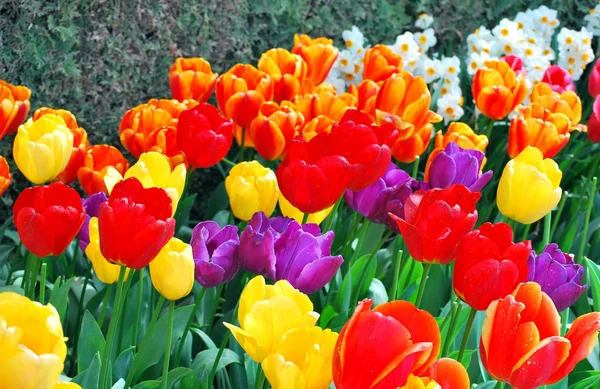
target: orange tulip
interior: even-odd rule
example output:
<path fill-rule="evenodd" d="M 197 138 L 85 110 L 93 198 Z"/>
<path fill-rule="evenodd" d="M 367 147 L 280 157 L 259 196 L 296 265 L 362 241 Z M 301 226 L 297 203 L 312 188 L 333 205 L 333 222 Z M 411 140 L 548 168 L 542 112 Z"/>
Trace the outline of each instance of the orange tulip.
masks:
<path fill-rule="evenodd" d="M 586 127 L 579 124 L 582 118 L 582 104 L 580 99 L 574 91 L 567 91 L 560 93 L 554 92 L 548 84 L 543 82 L 539 82 L 534 87 L 532 91 L 531 98 L 531 103 L 538 103 L 544 108 L 552 113 L 560 113 L 565 115 L 570 121 L 570 131 L 579 129 L 580 130 L 585 131 Z"/>
<path fill-rule="evenodd" d="M 333 41 L 323 37 L 312 39 L 307 35 L 300 35 L 296 34 L 294 37 L 294 45 L 291 53 L 300 55 L 307 64 L 307 79 L 315 86 L 321 84 L 326 78 L 339 54 L 339 52 L 333 45 Z"/>
<path fill-rule="evenodd" d="M 190 100 L 194 100 L 201 103 L 208 101 L 213 92 L 218 75 L 219 74 L 213 73 L 209 62 L 201 58 L 177 58 L 175 62 L 171 67 L 169 73 L 169 82 L 173 98 L 179 101 Z"/>
<path fill-rule="evenodd" d="M 405 163 L 410 163 L 415 161 L 416 157 L 420 157 L 428 148 L 434 126 L 430 123 L 415 131 L 409 138 L 397 140 L 393 145 L 392 150 L 392 154 L 396 160 Z"/>
<path fill-rule="evenodd" d="M 378 44 L 367 50 L 364 57 L 363 80 L 371 80 L 375 82 L 383 81 L 390 77 L 393 74 L 400 72 L 402 68 L 402 57 L 394 53 L 391 48 L 385 45 Z"/>
<path fill-rule="evenodd" d="M 497 120 L 505 118 L 519 104 L 525 99 L 528 91 L 526 80 L 523 74 L 517 75 L 511 68 L 509 64 L 501 60 L 485 61 L 485 67 L 479 69 L 476 73 L 473 79 L 472 88 L 473 97 L 477 107 L 484 115 L 492 119 Z"/>
<path fill-rule="evenodd" d="M 177 143 L 177 127 L 169 126 L 163 126 L 152 132 L 147 138 L 148 152 L 158 152 L 166 156 L 169 160 L 172 167 L 174 167 L 182 163 L 184 163 L 187 169 L 188 163 L 184 154 L 179 150 Z"/>
<path fill-rule="evenodd" d="M 287 152 L 287 147 L 292 138 L 298 134 L 299 129 L 303 122 L 303 116 L 296 112 L 291 104 L 279 105 L 273 102 L 265 102 L 260 109 L 258 117 L 251 122 L 247 135 L 259 154 L 266 160 L 273 160 L 284 157 Z"/>
<path fill-rule="evenodd" d="M 337 122 L 332 119 L 324 115 L 319 115 L 303 125 L 300 132 L 306 142 L 307 142 L 311 139 L 318 134 L 325 132 L 330 133 L 332 126 Z"/>
<path fill-rule="evenodd" d="M 0 156 L 0 196 L 5 192 L 10 185 L 12 181 L 12 177 L 10 173 L 9 165 L 4 157 Z"/>
<path fill-rule="evenodd" d="M 552 158 L 566 145 L 570 137 L 570 121 L 566 115 L 562 113 L 553 113 L 543 107 L 538 103 L 533 103 L 523 109 L 521 115 L 512 119 L 509 132 L 508 143 L 508 153 L 510 158 L 514 158 L 518 155 L 528 146 L 532 146 L 538 148 L 543 154 L 545 158 Z"/>
<path fill-rule="evenodd" d="M 356 91 L 358 102 L 357 108 L 362 111 L 369 113 L 375 112 L 375 104 L 378 93 L 380 89 L 380 85 L 376 82 L 371 80 L 363 80 L 359 85 Z M 353 85 L 350 86 L 353 87 Z"/>
<path fill-rule="evenodd" d="M 274 85 L 274 99 L 277 103 L 286 100 L 292 101 L 295 96 L 301 92 L 306 78 L 307 70 L 306 62 L 298 55 L 281 48 L 275 48 L 263 53 L 258 63 L 258 69 L 263 72 L 269 75 Z"/>
<path fill-rule="evenodd" d="M 129 167 L 129 163 L 118 149 L 112 146 L 106 145 L 97 145 L 89 148 L 86 153 L 83 166 L 78 171 L 77 175 L 80 183 L 85 192 L 89 195 L 99 192 L 109 193 L 104 182 L 104 178 L 109 167 L 113 167 L 123 176 Z"/>
<path fill-rule="evenodd" d="M 29 99 L 31 95 L 31 91 L 27 88 L 23 86 L 15 86 L 3 80 L 0 80 L 0 140 L 6 135 L 15 132 L 19 126 L 23 123 L 29 112 L 30 106 Z"/>
<path fill-rule="evenodd" d="M 60 109 L 56 110 L 48 107 L 43 107 L 36 110 L 33 115 L 33 119 L 34 121 L 46 114 L 54 114 L 59 116 L 64 120 L 66 125 L 73 135 L 73 147 L 69 161 L 65 169 L 56 178 L 66 184 L 70 184 L 74 182 L 77 177 L 77 173 L 80 167 L 83 166 L 85 155 L 88 148 L 90 147 L 87 134 L 85 130 L 79 126 L 75 117 L 70 111 Z"/>
<path fill-rule="evenodd" d="M 260 71 L 251 65 L 237 64 L 226 73 L 219 77 L 216 84 L 216 95 L 219 108 L 224 116 L 233 120 L 239 126 L 247 129 L 251 122 L 258 114 L 259 109 L 262 103 L 273 99 L 274 89 L 273 82 L 269 76 L 264 72 Z"/>
<path fill-rule="evenodd" d="M 586 314 L 575 319 L 566 335 L 560 337 L 561 320 L 553 302 L 541 289 L 540 284 L 529 282 L 519 285 L 513 293 L 504 298 L 492 302 L 487 309 L 480 341 L 480 353 L 483 364 L 487 370 L 496 380 L 506 382 L 516 389 L 531 389 L 558 382 L 570 373 L 578 362 L 584 359 L 592 352 L 597 340 L 597 333 L 600 329 L 600 313 L 596 312 Z"/>

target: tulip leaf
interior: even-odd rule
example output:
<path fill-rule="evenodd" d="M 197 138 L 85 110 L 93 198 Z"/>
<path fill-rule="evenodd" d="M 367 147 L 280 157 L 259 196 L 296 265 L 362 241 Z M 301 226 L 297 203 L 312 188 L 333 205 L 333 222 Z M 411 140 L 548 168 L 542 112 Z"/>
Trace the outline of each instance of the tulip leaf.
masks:
<path fill-rule="evenodd" d="M 13 216 L 10 216 L 0 227 L 0 242 L 3 239 L 9 226 L 11 226 L 13 222 Z"/>
<path fill-rule="evenodd" d="M 229 198 L 227 194 L 224 181 L 222 181 L 213 191 L 207 203 L 204 216 L 213 220 L 215 220 L 214 216 L 221 211 L 226 210 L 229 206 Z"/>
<path fill-rule="evenodd" d="M 97 352 L 94 356 L 88 368 L 73 378 L 72 382 L 79 384 L 83 388 L 88 389 L 94 389 L 98 388 L 99 383 L 99 379 L 101 367 L 101 361 L 100 352 Z"/>
<path fill-rule="evenodd" d="M 495 388 L 498 383 L 497 381 L 493 380 L 492 381 L 488 381 L 481 384 L 477 384 L 476 387 L 476 389 L 491 389 Z"/>
<path fill-rule="evenodd" d="M 119 355 L 113 364 L 113 381 L 117 381 L 121 379 L 126 379 L 128 373 L 131 367 L 133 361 L 135 346 L 131 346 L 120 353 Z"/>
<path fill-rule="evenodd" d="M 588 277 L 591 284 L 591 288 L 593 304 L 594 311 L 600 311 L 600 267 L 592 261 L 590 259 L 586 259 L 586 267 L 588 271 Z"/>
<path fill-rule="evenodd" d="M 379 305 L 388 302 L 388 295 L 385 287 L 379 279 L 375 278 L 372 281 L 367 294 L 367 297 L 374 300 L 374 306 Z"/>
<path fill-rule="evenodd" d="M 134 386 L 133 389 L 155 389 L 159 388 L 161 381 L 157 380 L 152 380 L 150 381 L 145 381 L 139 384 Z"/>
<path fill-rule="evenodd" d="M 336 306 L 341 307 L 341 312 L 350 309 L 348 300 L 348 306 L 346 306 L 346 294 L 349 293 L 351 297 L 352 295 L 360 297 L 366 294 L 374 278 L 377 264 L 375 256 L 371 258 L 371 254 L 365 254 L 352 264 L 351 269 L 344 278 L 340 291 L 336 299 Z M 361 281 L 360 289 L 357 294 L 357 290 Z"/>
<path fill-rule="evenodd" d="M 198 193 L 194 193 L 194 194 L 187 196 L 179 201 L 176 213 L 175 213 L 174 217 L 176 221 L 176 231 L 180 231 L 181 227 L 188 226 L 190 218 L 190 213 Z"/>
<path fill-rule="evenodd" d="M 210 374 L 219 352 L 219 349 L 207 349 L 209 350 L 204 350 L 197 354 L 191 366 L 194 376 L 202 382 L 206 381 Z M 238 354 L 229 349 L 224 349 L 216 368 L 217 373 L 221 369 L 233 363 L 241 364 L 242 362 Z"/>
<path fill-rule="evenodd" d="M 126 383 L 124 379 L 119 379 L 112 387 L 111 389 L 125 389 L 125 385 Z"/>
<path fill-rule="evenodd" d="M 339 314 L 336 312 L 334 307 L 330 305 L 328 305 L 322 310 L 321 315 L 319 321 L 319 325 L 320 327 L 325 329 L 328 325 L 331 320 Z"/>
<path fill-rule="evenodd" d="M 73 282 L 74 282 L 74 278 L 70 278 L 72 279 L 67 280 L 59 287 L 52 290 L 50 297 L 49 303 L 55 307 L 59 314 L 62 320 L 64 320 L 67 307 L 68 299 L 69 295 L 69 291 Z"/>
<path fill-rule="evenodd" d="M 386 225 L 369 222 L 364 236 L 362 240 L 359 239 L 360 247 L 356 247 L 359 256 L 370 254 L 376 249 L 381 238 L 383 234 L 386 229 Z"/>
<path fill-rule="evenodd" d="M 470 365 L 473 354 L 478 355 L 476 354 L 477 350 L 478 349 L 467 349 L 464 354 L 463 357 L 461 364 L 466 368 L 464 369 L 468 369 L 469 365 Z M 456 350 L 449 354 L 448 357 L 452 359 L 457 359 L 459 352 L 460 351 Z"/>
<path fill-rule="evenodd" d="M 0 245 L 0 266 L 6 261 L 9 255 L 15 248 L 15 246 L 11 245 Z"/>
<path fill-rule="evenodd" d="M 190 331 L 193 333 L 197 334 L 202 340 L 208 349 L 216 349 L 217 347 L 213 340 L 203 331 L 199 329 L 195 328 L 191 328 Z"/>
<path fill-rule="evenodd" d="M 96 354 L 100 354 L 104 349 L 105 343 L 105 339 L 99 325 L 88 310 L 84 314 L 79 337 L 79 341 L 77 347 L 77 361 L 78 373 L 82 373 L 92 362 Z"/>
<path fill-rule="evenodd" d="M 14 285 L 8 285 L 0 287 L 0 293 L 7 292 L 11 292 L 16 293 L 22 295 L 24 295 L 24 291 L 21 287 Z"/>

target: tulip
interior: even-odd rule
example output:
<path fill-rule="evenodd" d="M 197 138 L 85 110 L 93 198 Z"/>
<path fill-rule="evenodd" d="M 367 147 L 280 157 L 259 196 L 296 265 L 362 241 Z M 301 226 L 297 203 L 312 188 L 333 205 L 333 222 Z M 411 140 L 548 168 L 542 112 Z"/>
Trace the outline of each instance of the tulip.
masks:
<path fill-rule="evenodd" d="M 138 270 L 144 267 L 157 256 L 160 251 L 174 235 L 175 221 L 172 217 L 172 200 L 163 188 L 144 188 L 141 182 L 136 178 L 132 177 L 116 184 L 111 193 L 107 202 L 101 205 L 98 217 L 99 221 L 100 245 L 102 255 L 111 262 L 126 266 Z"/>
<path fill-rule="evenodd" d="M 15 86 L 3 80 L 0 80 L 0 140 L 6 135 L 15 132 L 19 126 L 23 123 L 29 113 L 30 105 L 29 99 L 31 95 L 31 91 L 27 88 L 23 86 Z"/>
<path fill-rule="evenodd" d="M 546 70 L 541 80 L 543 83 L 547 83 L 551 88 L 553 92 L 562 93 L 569 90 L 574 92 L 575 88 L 572 79 L 571 74 L 566 70 L 557 65 L 550 65 Z"/>
<path fill-rule="evenodd" d="M 12 177 L 10 171 L 8 163 L 4 157 L 0 156 L 0 197 L 7 190 L 10 185 L 12 181 Z"/>
<path fill-rule="evenodd" d="M 200 223 L 194 227 L 190 243 L 193 253 L 193 257 L 195 265 L 195 278 L 202 286 L 210 288 L 232 280 L 239 269 L 239 239 L 237 226 L 229 225 L 221 229 L 217 223 L 213 221 L 207 221 Z"/>
<path fill-rule="evenodd" d="M 247 135 L 249 140 L 254 146 L 261 157 L 267 160 L 274 160 L 280 158 L 285 157 L 289 144 L 294 136 L 298 135 L 300 128 L 304 122 L 303 116 L 296 111 L 291 104 L 278 106 L 275 102 L 266 102 L 261 105 L 258 116 L 251 123 Z"/>
<path fill-rule="evenodd" d="M 527 146 L 518 156 L 507 163 L 500 180 L 497 193 L 497 207 L 503 215 L 524 224 L 531 224 L 541 219 L 555 207 L 560 200 L 562 193 L 560 186 L 562 174 L 557 164 L 552 159 L 544 159 L 541 151 L 534 147 Z"/>
<path fill-rule="evenodd" d="M 227 154 L 231 146 L 233 134 L 232 132 L 233 122 L 223 117 L 215 107 L 208 104 L 202 103 L 193 108 L 183 111 L 180 116 L 177 128 L 177 147 L 184 153 L 187 160 L 194 168 L 207 168 L 213 166 L 222 160 Z"/>
<path fill-rule="evenodd" d="M 270 355 L 275 354 L 278 340 L 291 329 L 314 327 L 319 315 L 313 309 L 313 304 L 307 296 L 295 289 L 285 280 L 279 281 L 272 285 L 266 285 L 264 278 L 256 275 L 245 287 L 240 297 L 238 313 L 239 328 L 229 323 L 224 323 L 244 350 L 254 361 L 261 363 Z"/>
<path fill-rule="evenodd" d="M 359 85 L 356 91 L 357 95 L 358 101 L 357 109 L 369 113 L 375 112 L 375 107 L 376 97 L 380 89 L 380 84 L 372 80 L 364 79 Z"/>
<path fill-rule="evenodd" d="M 57 256 L 64 252 L 70 243 L 74 239 L 81 227 L 85 219 L 85 214 L 79 194 L 73 189 L 60 182 L 56 182 L 46 186 L 39 186 L 28 188 L 21 192 L 13 206 L 14 222 L 21 241 L 26 248 L 33 254 L 41 258 L 51 255 Z"/>
<path fill-rule="evenodd" d="M 404 206 L 405 217 L 401 218 L 397 215 L 389 214 L 396 223 L 407 245 L 408 250 L 414 260 L 429 264 L 434 263 L 447 264 L 454 260 L 457 246 L 464 236 L 472 230 L 477 220 L 478 214 L 475 206 L 482 194 L 476 192 L 472 192 L 461 184 L 455 184 L 443 189 L 433 189 L 426 191 L 419 190 L 409 196 Z"/>
<path fill-rule="evenodd" d="M 47 113 L 34 122 L 31 118 L 24 124 L 20 126 L 13 147 L 13 156 L 18 168 L 28 180 L 35 184 L 41 184 L 53 180 L 65 169 L 69 161 L 73 146 L 73 136 L 60 116 Z"/>
<path fill-rule="evenodd" d="M 404 387 L 397 389 L 470 389 L 470 380 L 468 374 L 463 366 L 456 360 L 448 358 L 441 358 L 433 363 L 428 372 L 426 377 L 420 377 L 410 374 Z"/>
<path fill-rule="evenodd" d="M 395 159 L 403 163 L 411 163 L 415 161 L 417 157 L 421 157 L 427 149 L 432 136 L 433 127 L 430 122 L 429 124 L 414 132 L 406 139 L 400 139 L 392 146 L 392 153 Z"/>
<path fill-rule="evenodd" d="M 78 384 L 71 382 L 60 382 L 56 384 L 53 389 L 83 389 Z"/>
<path fill-rule="evenodd" d="M 370 80 L 374 82 L 379 82 L 384 81 L 389 78 L 392 74 L 399 73 L 402 68 L 402 57 L 394 53 L 389 46 L 379 44 L 365 51 L 364 57 L 363 80 Z"/>
<path fill-rule="evenodd" d="M 582 103 L 575 91 L 570 90 L 560 93 L 554 92 L 551 86 L 541 81 L 534 86 L 531 96 L 531 103 L 538 103 L 544 108 L 552 113 L 557 113 L 564 114 L 570 121 L 571 130 L 586 128 L 578 123 L 582 120 Z"/>
<path fill-rule="evenodd" d="M 339 335 L 329 329 L 324 330 L 319 327 L 306 327 L 292 329 L 281 336 L 276 344 L 274 352 L 262 361 L 262 365 L 265 375 L 273 389 L 285 389 L 289 388 L 304 389 L 327 389 L 332 381 L 332 370 L 333 352 Z"/>
<path fill-rule="evenodd" d="M 468 124 L 458 122 L 454 122 L 449 125 L 446 133 L 444 134 L 440 131 L 436 134 L 435 141 L 435 150 L 445 148 L 449 143 L 453 142 L 463 149 L 471 149 L 478 150 L 485 153 L 489 141 L 486 135 L 477 135 Z"/>
<path fill-rule="evenodd" d="M 121 266 L 109 262 L 103 255 L 100 249 L 98 222 L 98 217 L 92 217 L 89 222 L 87 227 L 88 233 L 88 242 L 84 249 L 85 254 L 90 260 L 93 266 L 94 272 L 100 281 L 106 284 L 114 284 L 118 282 L 120 274 Z M 129 269 L 126 269 L 125 278 L 126 280 L 129 275 Z"/>
<path fill-rule="evenodd" d="M 84 252 L 90 241 L 89 224 L 91 219 L 95 217 L 97 218 L 101 204 L 107 201 L 108 197 L 102 192 L 98 192 L 85 199 L 83 199 L 82 204 L 85 211 L 85 220 L 80 229 L 76 237 L 79 241 L 80 247 Z"/>
<path fill-rule="evenodd" d="M 596 61 L 589 75 L 588 84 L 588 91 L 591 96 L 595 99 L 600 93 L 600 61 Z"/>
<path fill-rule="evenodd" d="M 60 317 L 57 311 L 51 304 L 45 305 L 30 300 L 26 297 L 10 292 L 2 292 L 0 296 L 0 357 L 0 382 L 3 388 L 36 389 L 53 389 L 62 373 L 67 352 L 67 348 Z"/>
<path fill-rule="evenodd" d="M 304 219 L 304 213 L 296 208 L 280 193 L 279 198 L 279 205 L 282 215 L 286 217 L 294 219 L 297 223 L 302 223 Z M 321 211 L 315 213 L 309 214 L 306 220 L 306 223 L 313 223 L 318 225 L 322 223 L 325 219 L 331 212 L 335 206 L 332 206 Z"/>
<path fill-rule="evenodd" d="M 273 82 L 267 74 L 250 65 L 237 64 L 226 73 L 222 75 L 217 79 L 216 88 L 216 96 L 219 108 L 225 117 L 232 119 L 238 126 L 247 129 L 251 122 L 258 114 L 259 109 L 262 103 L 273 98 L 274 89 Z"/>
<path fill-rule="evenodd" d="M 205 103 L 213 93 L 218 75 L 212 72 L 209 62 L 201 58 L 177 58 L 175 62 L 171 67 L 169 73 L 169 82 L 173 98 L 179 101 L 189 100 L 193 100 L 199 103 Z"/>
<path fill-rule="evenodd" d="M 356 107 L 358 101 L 356 97 L 349 93 L 345 93 L 338 95 L 333 87 L 327 84 L 322 84 L 313 91 L 312 94 L 306 94 L 302 96 L 298 96 L 295 100 L 295 110 L 303 115 L 305 126 L 310 126 L 312 121 L 319 120 L 324 116 L 336 122 L 340 120 L 348 109 Z"/>
<path fill-rule="evenodd" d="M 299 55 L 290 53 L 288 50 L 280 48 L 274 48 L 262 54 L 258 63 L 258 69 L 263 72 L 269 75 L 274 85 L 274 93 L 273 97 L 274 101 L 279 102 L 286 100 L 292 101 L 302 90 L 307 74 L 307 64 Z"/>
<path fill-rule="evenodd" d="M 492 60 L 485 62 L 485 67 L 479 69 L 474 76 L 472 86 L 472 92 L 477 108 L 486 116 L 494 120 L 500 120 L 506 117 L 519 104 L 524 100 L 528 92 L 527 82 L 523 74 L 517 74 L 512 70 L 507 62 L 503 61 Z"/>
<path fill-rule="evenodd" d="M 575 303 L 575 302 L 587 287 L 586 285 L 581 286 L 584 270 L 582 266 L 573 262 L 572 255 L 564 253 L 560 250 L 557 244 L 553 243 L 547 245 L 543 251 L 538 255 L 532 250 L 528 259 L 528 276 L 527 281 L 532 281 L 538 283 L 541 287 L 543 292 L 551 298 L 559 312 L 563 311 Z"/>
<path fill-rule="evenodd" d="M 253 214 L 260 211 L 270 216 L 273 212 L 278 200 L 278 188 L 277 179 L 274 173 L 271 169 L 263 167 L 258 161 L 252 161 L 248 162 L 240 162 L 231 169 L 228 176 L 225 181 L 225 185 L 233 214 L 239 219 L 249 221 Z"/>
<path fill-rule="evenodd" d="M 484 367 L 496 380 L 505 382 L 517 389 L 531 389 L 558 382 L 568 375 L 579 361 L 584 360 L 594 349 L 600 328 L 600 313 L 596 312 L 585 314 L 575 319 L 566 335 L 560 337 L 561 319 L 552 301 L 541 289 L 537 283 L 528 282 L 519 286 L 512 294 L 491 303 L 487 310 L 483 325 L 480 343 L 480 354 Z"/>
<path fill-rule="evenodd" d="M 503 297 L 512 292 L 518 284 L 527 280 L 528 274 L 528 258 L 531 251 L 531 241 L 526 241 L 518 243 L 513 243 L 513 231 L 509 224 L 501 223 L 492 224 L 488 222 L 466 235 L 460 243 L 456 255 L 453 279 L 453 285 L 456 295 L 473 308 L 479 310 L 485 310 L 492 301 Z"/>
<path fill-rule="evenodd" d="M 493 173 L 491 170 L 481 175 L 482 166 L 485 156 L 480 150 L 463 149 L 453 142 L 451 142 L 440 152 L 435 154 L 428 165 L 429 169 L 425 170 L 425 180 L 428 181 L 431 188 L 445 188 L 454 184 L 459 184 L 463 185 L 473 192 L 480 192 L 487 183 L 491 180 Z"/>
<path fill-rule="evenodd" d="M 90 196 L 95 193 L 102 192 L 108 194 L 108 190 L 104 182 L 104 178 L 109 168 L 114 168 L 119 174 L 123 175 L 129 167 L 129 163 L 118 149 L 109 145 L 97 145 L 89 148 L 85 154 L 83 165 L 78 171 L 78 180 L 85 192 Z"/>
<path fill-rule="evenodd" d="M 156 257 L 150 262 L 149 267 L 152 284 L 158 292 L 168 300 L 175 301 L 187 296 L 192 290 L 194 282 L 194 260 L 191 246 L 174 237 L 169 240 Z"/>
<path fill-rule="evenodd" d="M 519 57 L 515 55 L 507 55 L 500 59 L 503 61 L 507 63 L 510 67 L 517 75 L 521 74 L 525 75 L 526 73 L 526 69 L 525 69 L 523 60 Z"/>
<path fill-rule="evenodd" d="M 296 34 L 294 37 L 294 45 L 291 53 L 298 54 L 307 63 L 307 78 L 315 87 L 324 81 L 338 56 L 339 52 L 334 46 L 332 40 L 322 37 L 313 39 L 304 34 L 300 35 Z"/>
<path fill-rule="evenodd" d="M 600 142 L 600 98 L 596 97 L 596 98 L 593 104 L 593 110 L 588 120 L 587 125 L 588 129 L 587 134 L 588 138 L 591 142 L 598 143 Z"/>

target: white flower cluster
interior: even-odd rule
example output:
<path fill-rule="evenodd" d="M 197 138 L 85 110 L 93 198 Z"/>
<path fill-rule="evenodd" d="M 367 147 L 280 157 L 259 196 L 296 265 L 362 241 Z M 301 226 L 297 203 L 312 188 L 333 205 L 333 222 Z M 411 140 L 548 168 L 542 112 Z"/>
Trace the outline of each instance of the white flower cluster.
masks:
<path fill-rule="evenodd" d="M 591 46 L 592 42 L 593 34 L 583 27 L 578 31 L 562 28 L 557 37 L 559 52 L 557 64 L 561 67 L 568 70 L 574 81 L 579 80 L 585 68 L 594 58 L 594 53 Z"/>
<path fill-rule="evenodd" d="M 599 4 L 589 11 L 589 14 L 584 17 L 584 20 L 587 24 L 586 29 L 592 33 L 596 36 L 600 36 L 600 4 Z"/>
<path fill-rule="evenodd" d="M 343 31 L 342 36 L 346 45 L 346 49 L 340 51 L 340 53 L 327 77 L 326 82 L 335 87 L 338 93 L 343 93 L 350 84 L 358 85 L 362 80 L 363 67 L 365 50 L 364 46 L 365 40 L 364 36 L 358 27 L 353 26 L 351 30 Z"/>

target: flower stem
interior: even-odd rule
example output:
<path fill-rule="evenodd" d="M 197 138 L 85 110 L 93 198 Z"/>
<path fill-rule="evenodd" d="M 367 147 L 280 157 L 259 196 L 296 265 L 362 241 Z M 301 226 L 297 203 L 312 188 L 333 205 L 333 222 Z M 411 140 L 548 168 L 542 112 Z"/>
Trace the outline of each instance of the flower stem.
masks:
<path fill-rule="evenodd" d="M 539 248 L 539 251 L 541 251 L 550 243 L 551 231 L 551 216 L 552 212 L 548 212 L 546 216 L 544 218 L 544 222 L 543 239 Z"/>
<path fill-rule="evenodd" d="M 307 225 L 308 219 L 310 215 L 309 213 L 303 213 L 302 223 L 300 224 L 305 225 L 306 223 Z"/>
<path fill-rule="evenodd" d="M 171 350 L 172 339 L 174 316 L 175 301 L 170 301 L 169 306 L 168 326 L 166 343 L 164 363 L 163 366 L 162 384 L 161 387 L 163 389 L 167 389 L 168 385 L 168 375 L 170 358 Z"/>
<path fill-rule="evenodd" d="M 98 322 L 100 327 L 101 328 L 102 328 L 106 314 L 107 310 L 108 304 L 112 295 L 113 288 L 113 284 L 110 284 L 106 286 L 106 290 L 105 295 L 103 299 L 102 305 L 102 309 L 100 317 Z"/>
<path fill-rule="evenodd" d="M 552 227 L 551 229 L 550 236 L 554 236 L 561 216 L 567 199 L 569 197 L 569 193 L 566 191 L 564 191 L 560 202 L 559 204 L 557 213 L 552 223 Z"/>
<path fill-rule="evenodd" d="M 471 307 L 469 316 L 465 329 L 462 340 L 460 349 L 457 360 L 460 363 L 462 363 L 462 359 L 464 355 L 468 341 L 470 333 L 474 320 L 477 310 Z"/>
<path fill-rule="evenodd" d="M 245 147 L 245 143 L 246 129 L 244 128 L 242 128 L 241 142 L 240 147 L 239 158 L 239 162 L 242 162 L 243 160 L 244 153 Z"/>
<path fill-rule="evenodd" d="M 258 364 L 258 368 L 257 370 L 255 382 L 254 389 L 261 389 L 264 387 L 265 377 L 261 364 Z"/>
<path fill-rule="evenodd" d="M 365 236 L 368 225 L 370 223 L 368 219 L 364 218 L 358 232 L 358 239 L 356 247 L 351 257 L 350 264 L 351 265 L 354 261 L 356 258 Z M 349 240 L 353 240 L 351 235 Z"/>
<path fill-rule="evenodd" d="M 380 240 L 375 248 L 367 260 L 365 264 L 364 272 L 362 270 L 359 280 L 358 287 L 356 291 L 357 294 L 355 299 L 351 300 L 357 303 L 359 298 L 360 298 L 360 294 L 363 283 L 370 264 L 373 258 L 375 258 L 377 253 L 390 236 L 392 235 L 393 231 L 389 230 Z M 357 249 L 358 251 L 358 246 Z"/>
<path fill-rule="evenodd" d="M 593 207 L 594 199 L 596 192 L 597 181 L 597 177 L 593 177 L 592 182 L 592 189 L 589 195 L 587 207 L 581 239 L 577 258 L 580 264 L 583 262 L 583 258 L 585 251 L 586 242 L 589 228 L 591 213 Z"/>
<path fill-rule="evenodd" d="M 138 292 L 135 318 L 138 318 L 134 322 L 133 332 L 132 336 L 133 346 L 137 345 L 139 321 L 142 303 L 143 291 L 144 269 L 140 269 L 139 274 L 138 288 Z"/>
<path fill-rule="evenodd" d="M 451 313 L 450 311 L 451 317 L 448 331 L 444 340 L 441 356 L 444 357 L 448 355 L 448 349 L 450 345 L 451 341 L 450 339 L 454 331 L 458 317 L 462 309 L 462 305 L 458 302 L 453 302 L 452 304 Z"/>
<path fill-rule="evenodd" d="M 208 387 L 210 388 L 216 374 L 217 368 L 218 365 L 223 353 L 228 340 L 229 340 L 229 331 L 227 331 L 224 335 L 222 341 L 220 345 L 219 350 L 212 367 L 211 370 L 209 377 L 208 383 Z"/>
<path fill-rule="evenodd" d="M 235 163 L 232 161 L 226 158 L 223 158 L 222 161 L 228 165 L 232 167 L 235 166 Z"/>
<path fill-rule="evenodd" d="M 41 270 L 40 289 L 40 295 L 39 300 L 42 305 L 45 305 L 45 287 L 46 279 L 47 263 L 43 262 L 41 266 Z"/>
<path fill-rule="evenodd" d="M 41 259 L 34 254 L 30 253 L 28 258 L 29 266 L 29 273 L 27 279 L 25 292 L 27 297 L 33 300 L 35 296 L 35 289 L 37 282 L 37 277 L 40 269 Z"/>
<path fill-rule="evenodd" d="M 495 386 L 495 389 L 503 389 L 504 387 L 504 382 L 500 381 L 499 380 Z"/>
<path fill-rule="evenodd" d="M 403 250 L 398 250 L 395 263 L 394 266 L 394 276 L 391 290 L 389 296 L 391 301 L 395 300 L 396 298 L 397 291 L 399 280 L 401 264 L 402 264 L 402 260 Z"/>
<path fill-rule="evenodd" d="M 426 282 L 431 266 L 431 264 L 427 263 L 423 265 L 423 271 L 421 279 L 415 304 L 416 307 L 420 308 L 420 306 L 424 291 Z"/>
<path fill-rule="evenodd" d="M 418 157 L 417 155 L 413 164 L 412 177 L 412 178 L 417 179 L 419 165 L 420 159 L 419 155 Z"/>
<path fill-rule="evenodd" d="M 343 201 L 343 194 L 336 202 L 333 209 L 328 218 L 324 230 L 325 232 L 331 230 L 331 228 L 333 224 L 333 220 L 336 218 L 338 210 L 342 201 Z"/>
<path fill-rule="evenodd" d="M 180 359 L 187 335 L 195 317 L 198 309 L 202 301 L 207 289 L 203 287 L 197 299 L 190 315 L 187 322 L 181 337 L 177 351 L 175 361 L 175 366 L 179 366 Z"/>

